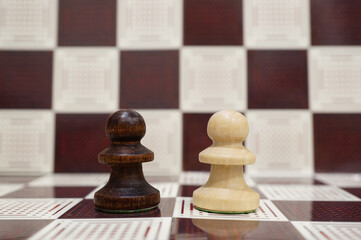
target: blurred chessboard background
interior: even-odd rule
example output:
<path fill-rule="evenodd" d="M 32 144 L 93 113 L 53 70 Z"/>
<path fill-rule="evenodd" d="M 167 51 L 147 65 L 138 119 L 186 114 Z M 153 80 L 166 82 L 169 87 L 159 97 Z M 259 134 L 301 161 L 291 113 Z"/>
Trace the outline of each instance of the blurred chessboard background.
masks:
<path fill-rule="evenodd" d="M 121 108 L 137 109 L 143 116 L 147 124 L 147 133 L 142 143 L 155 152 L 155 162 L 143 164 L 146 175 L 176 175 L 183 171 L 208 171 L 209 165 L 198 163 L 198 153 L 212 143 L 206 133 L 207 122 L 212 113 L 224 109 L 234 109 L 246 114 L 250 124 L 250 133 L 245 145 L 257 156 L 256 164 L 246 170 L 250 175 L 297 176 L 311 175 L 316 172 L 361 172 L 361 0 L 153 0 L 149 1 L 127 0 L 0 0 L 0 171 L 5 174 L 26 174 L 74 172 L 102 172 L 108 170 L 107 166 L 97 163 L 97 154 L 110 143 L 103 132 L 107 115 Z"/>

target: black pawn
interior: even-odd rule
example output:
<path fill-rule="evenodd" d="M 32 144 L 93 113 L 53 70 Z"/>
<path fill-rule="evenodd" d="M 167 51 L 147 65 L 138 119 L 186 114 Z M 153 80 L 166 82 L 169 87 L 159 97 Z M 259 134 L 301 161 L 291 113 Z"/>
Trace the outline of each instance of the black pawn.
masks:
<path fill-rule="evenodd" d="M 111 146 L 99 153 L 98 158 L 98 162 L 109 164 L 111 168 L 110 178 L 107 184 L 101 189 L 94 194 L 94 203 L 97 209 L 105 212 L 118 213 L 124 213 L 146 211 L 157 207 L 160 201 L 160 195 L 159 191 L 150 185 L 144 178 L 142 167 L 142 162 L 148 162 L 154 160 L 154 153 L 142 145 L 140 141 L 146 133 L 146 126 L 144 120 L 140 114 L 132 110 L 119 110 L 108 117 L 105 131 L 107 136 L 112 142 Z"/>

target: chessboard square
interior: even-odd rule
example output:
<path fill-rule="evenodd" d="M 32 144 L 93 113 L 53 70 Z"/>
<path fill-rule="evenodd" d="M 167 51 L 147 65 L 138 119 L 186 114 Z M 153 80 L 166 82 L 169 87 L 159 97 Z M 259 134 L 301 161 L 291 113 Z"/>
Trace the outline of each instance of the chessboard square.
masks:
<path fill-rule="evenodd" d="M 250 132 L 246 142 L 246 147 L 257 156 L 256 164 L 246 167 L 246 172 L 252 175 L 263 176 L 278 176 L 299 177 L 311 176 L 313 173 L 313 158 L 312 127 L 311 115 L 308 111 L 298 110 L 271 111 L 263 110 L 249 110 L 246 115 L 249 123 Z"/>
<path fill-rule="evenodd" d="M 309 0 L 260 0 L 256 1 L 248 0 L 244 0 L 245 40 L 245 45 L 250 48 L 278 48 L 303 48 L 308 46 L 310 41 L 309 32 Z"/>
<path fill-rule="evenodd" d="M 184 45 L 243 45 L 242 7 L 242 0 L 184 0 Z"/>
<path fill-rule="evenodd" d="M 208 137 L 207 132 L 207 125 L 208 121 L 212 114 L 183 113 L 183 167 L 183 171 L 210 171 L 210 164 L 200 163 L 198 157 L 199 153 L 203 150 L 208 147 L 212 144 L 212 140 Z"/>
<path fill-rule="evenodd" d="M 228 221 L 216 219 L 192 219 L 178 218 L 172 223 L 176 226 L 172 230 L 172 239 L 285 239 L 300 240 L 304 239 L 292 224 L 288 222 L 278 222 L 256 221 L 248 221 L 244 220 L 240 221 Z"/>
<path fill-rule="evenodd" d="M 4 183 L 0 183 L 0 197 L 1 197 L 10 193 L 15 192 L 18 190 L 23 188 L 24 186 L 24 184 L 18 184 Z"/>
<path fill-rule="evenodd" d="M 135 0 L 124 0 L 122 1 L 118 1 L 118 45 L 123 49 L 152 49 L 177 48 L 181 45 L 182 27 L 182 0 L 153 0 L 149 1 Z"/>
<path fill-rule="evenodd" d="M 174 218 L 189 218 L 212 219 L 235 220 L 241 220 L 264 221 L 288 221 L 287 219 L 277 208 L 270 200 L 265 200 L 261 199 L 259 208 L 255 212 L 244 214 L 226 214 L 212 213 L 196 210 L 198 209 L 194 208 L 193 201 L 191 197 L 177 197 L 174 208 L 173 215 Z"/>
<path fill-rule="evenodd" d="M 90 192 L 95 188 L 93 187 L 26 187 L 17 191 L 9 193 L 6 195 L 2 196 L 2 198 L 83 198 Z M 1 190 L 1 186 L 0 184 L 0 188 Z"/>
<path fill-rule="evenodd" d="M 56 173 L 54 174 L 50 174 L 36 179 L 30 182 L 28 185 L 34 187 L 47 187 L 66 186 L 70 187 L 83 186 L 97 186 L 100 184 L 105 184 L 109 177 L 109 173 Z"/>
<path fill-rule="evenodd" d="M 55 73 L 53 90 L 53 108 L 59 112 L 111 112 L 118 109 L 118 91 L 119 87 L 118 68 L 118 50 L 109 48 L 63 48 L 55 50 Z"/>
<path fill-rule="evenodd" d="M 104 128 L 108 114 L 56 114 L 56 132 L 55 155 L 55 172 L 109 172 L 111 168 L 107 165 L 98 163 L 97 155 L 104 149 L 109 146 L 110 142 L 105 135 Z"/>
<path fill-rule="evenodd" d="M 225 109 L 235 109 L 241 111 L 246 108 L 246 66 L 244 49 L 240 47 L 188 47 L 182 49 L 181 56 L 181 109 L 188 112 L 213 112 Z"/>
<path fill-rule="evenodd" d="M 361 217 L 360 213 L 361 209 L 361 202 L 359 201 L 355 202 L 347 201 L 338 202 L 334 201 L 272 201 L 283 214 L 291 221 L 314 221 L 337 222 L 337 221 L 344 222 L 361 222 Z"/>
<path fill-rule="evenodd" d="M 0 108 L 20 108 L 24 109 L 28 108 L 37 109 L 51 109 L 52 85 L 52 65 L 53 57 L 52 52 L 48 51 L 0 51 Z"/>
<path fill-rule="evenodd" d="M 331 222 L 302 222 L 292 221 L 291 223 L 295 226 L 298 231 L 302 234 L 305 239 L 315 240 L 322 239 L 341 239 L 348 240 L 352 239 L 356 240 L 360 238 L 361 234 L 361 223 L 357 223 Z"/>
<path fill-rule="evenodd" d="M 111 0 L 103 1 L 95 0 L 61 0 L 59 3 L 59 13 L 58 36 L 58 46 L 115 46 L 116 42 L 116 8 L 117 0 Z"/>
<path fill-rule="evenodd" d="M 308 93 L 307 60 L 307 51 L 303 50 L 249 50 L 247 59 L 248 63 L 248 108 L 253 109 L 304 109 L 308 108 Z"/>
<path fill-rule="evenodd" d="M 43 198 L 44 199 L 30 198 L 24 198 L 18 199 L 0 199 L 0 218 L 3 219 L 56 219 L 68 210 L 80 202 L 82 200 L 77 198 L 69 199 Z"/>
<path fill-rule="evenodd" d="M 0 49 L 48 49 L 55 46 L 56 32 L 57 5 L 57 1 L 37 0 L 28 1 L 16 0 L 9 1 L 0 1 L 0 26 Z"/>
<path fill-rule="evenodd" d="M 125 108 L 150 109 L 166 109 L 173 108 L 177 109 L 179 105 L 178 100 L 179 91 L 178 87 L 179 65 L 179 54 L 178 50 L 170 50 L 166 51 L 121 51 L 120 102 L 120 107 Z"/>
<path fill-rule="evenodd" d="M 361 173 L 361 168 L 360 160 L 361 152 L 360 144 L 361 142 L 361 114 L 314 114 L 313 119 L 314 130 L 315 172 L 328 172 Z"/>
<path fill-rule="evenodd" d="M 74 239 L 85 240 L 90 238 L 94 239 L 155 239 L 153 240 L 162 239 L 168 239 L 171 227 L 172 218 L 141 218 L 137 219 L 118 219 L 114 220 L 110 219 L 57 219 L 30 238 L 31 240 L 42 239 Z"/>
<path fill-rule="evenodd" d="M 177 110 L 164 110 L 160 111 L 148 110 L 137 111 L 142 115 L 146 122 L 146 133 L 142 140 L 142 144 L 154 152 L 154 160 L 147 163 L 143 163 L 143 170 L 146 175 L 178 175 L 182 169 L 181 146 L 181 127 L 182 129 L 181 113 Z"/>
<path fill-rule="evenodd" d="M 312 110 L 318 112 L 361 112 L 361 47 L 314 47 L 309 52 L 309 62 L 308 60 L 310 75 L 310 101 Z"/>
<path fill-rule="evenodd" d="M 54 220 L 22 220 L 10 219 L 12 220 L 4 219 L 0 219 L 0 239 L 17 240 L 27 239 L 35 233 L 39 231 L 47 225 L 49 224 Z"/>
<path fill-rule="evenodd" d="M 53 167 L 54 131 L 54 116 L 51 111 L 43 110 L 0 110 L 0 166 L 1 172 L 12 173 L 34 174 L 39 173 L 47 173 L 52 171 Z"/>
<path fill-rule="evenodd" d="M 357 0 L 350 0 L 346 1 L 342 0 L 311 0 L 311 27 L 312 45 L 361 45 L 361 17 L 360 13 L 361 5 L 361 1 Z"/>
<path fill-rule="evenodd" d="M 339 187 L 348 188 L 353 188 L 351 187 L 357 188 L 361 188 L 361 173 L 349 173 L 351 174 L 345 173 L 318 173 L 320 174 L 316 174 L 316 179 L 323 182 L 327 184 L 334 185 Z"/>
<path fill-rule="evenodd" d="M 317 185 L 313 185 L 289 184 L 285 185 L 277 184 L 262 184 L 257 186 L 259 190 L 265 194 L 267 198 L 271 200 L 306 201 L 361 201 L 359 198 L 339 188 L 333 186 Z"/>

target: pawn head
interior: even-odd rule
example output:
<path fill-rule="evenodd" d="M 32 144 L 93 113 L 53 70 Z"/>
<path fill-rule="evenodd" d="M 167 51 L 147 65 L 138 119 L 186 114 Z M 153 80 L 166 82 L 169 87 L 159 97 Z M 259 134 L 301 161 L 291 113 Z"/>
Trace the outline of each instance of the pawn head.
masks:
<path fill-rule="evenodd" d="M 216 113 L 212 115 L 208 122 L 207 131 L 209 137 L 215 142 L 229 143 L 240 142 L 244 141 L 248 135 L 249 129 L 247 120 L 244 115 L 236 111 L 232 110 L 224 110 Z"/>
<path fill-rule="evenodd" d="M 107 136 L 112 142 L 117 141 L 140 141 L 143 136 L 144 136 L 146 131 L 146 127 L 145 122 L 142 116 L 137 112 L 133 110 L 126 109 L 122 109 L 114 113 L 109 116 L 106 122 L 106 127 L 105 131 Z"/>

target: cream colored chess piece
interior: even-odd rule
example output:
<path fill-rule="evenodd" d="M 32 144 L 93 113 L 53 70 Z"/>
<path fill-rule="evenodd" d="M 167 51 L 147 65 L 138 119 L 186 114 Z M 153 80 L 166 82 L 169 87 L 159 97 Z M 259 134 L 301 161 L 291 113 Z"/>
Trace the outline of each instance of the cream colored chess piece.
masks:
<path fill-rule="evenodd" d="M 259 205 L 259 194 L 248 187 L 244 180 L 243 173 L 243 165 L 253 164 L 255 161 L 255 155 L 243 146 L 243 142 L 248 135 L 249 130 L 247 120 L 241 113 L 231 110 L 224 110 L 213 114 L 208 123 L 207 130 L 208 136 L 213 140 L 213 144 L 199 154 L 199 162 L 211 164 L 211 170 L 209 178 L 206 184 L 193 192 L 193 204 L 197 209 L 210 212 L 225 213 L 244 213 L 251 212 L 257 209 Z"/>

